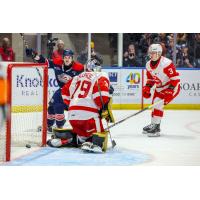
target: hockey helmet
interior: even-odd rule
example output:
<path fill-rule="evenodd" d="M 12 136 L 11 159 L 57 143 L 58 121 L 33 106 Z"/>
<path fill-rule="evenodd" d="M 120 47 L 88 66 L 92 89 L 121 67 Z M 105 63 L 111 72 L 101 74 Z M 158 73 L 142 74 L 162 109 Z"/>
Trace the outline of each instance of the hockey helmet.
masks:
<path fill-rule="evenodd" d="M 159 44 L 151 44 L 148 51 L 150 57 L 152 60 L 151 55 L 152 53 L 156 53 L 157 54 L 156 59 L 158 59 L 162 54 L 162 46 Z"/>
<path fill-rule="evenodd" d="M 73 57 L 74 53 L 71 49 L 67 49 L 63 51 L 63 57 L 68 56 Z"/>
<path fill-rule="evenodd" d="M 99 61 L 95 59 L 91 59 L 87 61 L 89 62 L 86 63 L 86 67 L 87 71 L 100 72 L 101 70 L 101 65 Z"/>

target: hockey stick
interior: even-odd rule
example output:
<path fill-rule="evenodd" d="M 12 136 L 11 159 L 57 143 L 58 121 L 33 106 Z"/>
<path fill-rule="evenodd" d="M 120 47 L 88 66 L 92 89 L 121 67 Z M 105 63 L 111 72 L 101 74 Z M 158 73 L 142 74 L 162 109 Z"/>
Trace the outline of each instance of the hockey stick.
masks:
<path fill-rule="evenodd" d="M 154 103 L 155 104 L 150 105 L 147 107 L 135 113 L 128 116 L 123 119 L 119 120 L 119 121 L 109 126 L 106 130 L 108 130 L 113 127 L 131 118 L 132 117 L 137 115 L 155 106 L 156 105 L 160 104 L 160 103 L 164 101 L 162 100 L 159 101 Z"/>
<path fill-rule="evenodd" d="M 28 46 L 28 42 L 25 40 L 24 35 L 23 33 L 20 33 L 20 35 L 23 41 L 25 48 L 26 48 L 30 47 Z M 36 66 L 35 70 L 36 69 L 39 76 L 42 82 L 43 79 L 41 74 L 38 68 Z M 35 62 L 35 61 L 32 57 L 34 64 Z"/>

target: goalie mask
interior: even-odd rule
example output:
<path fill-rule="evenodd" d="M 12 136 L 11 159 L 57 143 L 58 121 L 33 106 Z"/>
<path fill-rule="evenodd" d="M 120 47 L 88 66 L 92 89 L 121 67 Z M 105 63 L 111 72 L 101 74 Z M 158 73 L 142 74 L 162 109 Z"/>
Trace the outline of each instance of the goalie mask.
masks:
<path fill-rule="evenodd" d="M 161 57 L 162 53 L 162 46 L 159 44 L 154 44 L 150 45 L 148 52 L 149 56 L 152 61 L 156 61 Z"/>
<path fill-rule="evenodd" d="M 86 64 L 86 67 L 87 71 L 97 72 L 101 72 L 101 66 L 99 61 L 95 59 L 93 59 L 89 60 Z"/>

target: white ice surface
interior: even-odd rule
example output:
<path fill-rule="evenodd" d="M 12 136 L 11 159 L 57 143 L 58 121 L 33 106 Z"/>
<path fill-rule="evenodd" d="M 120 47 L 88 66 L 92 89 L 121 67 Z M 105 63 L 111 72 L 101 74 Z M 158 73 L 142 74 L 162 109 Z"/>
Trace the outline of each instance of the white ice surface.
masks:
<path fill-rule="evenodd" d="M 143 165 L 200 165 L 200 111 L 193 111 L 195 110 L 188 111 L 178 110 L 174 111 L 170 110 L 166 110 L 163 118 L 161 124 L 161 137 L 151 138 L 147 137 L 146 135 L 142 134 L 142 128 L 150 123 L 150 111 L 144 112 L 134 117 L 111 129 L 112 136 L 117 142 L 118 146 L 145 153 L 150 155 L 151 160 L 147 162 L 142 164 Z M 115 114 L 117 120 L 124 117 L 136 111 L 114 111 L 114 116 Z"/>
<path fill-rule="evenodd" d="M 137 152 L 149 156 L 149 159 L 146 161 L 136 165 L 153 165 L 151 166 L 161 165 L 182 166 L 187 165 L 192 166 L 196 165 L 200 165 L 200 111 L 193 111 L 195 110 L 187 111 L 180 110 L 174 111 L 170 110 L 166 110 L 161 124 L 161 137 L 151 138 L 147 137 L 147 135 L 142 134 L 142 128 L 150 123 L 151 116 L 151 111 L 146 111 L 114 127 L 110 130 L 113 138 L 117 144 L 117 149 L 123 149 L 130 150 L 130 152 Z M 19 157 L 21 155 L 31 154 L 33 150 L 34 151 L 39 149 L 36 147 L 32 147 L 31 149 L 23 148 L 15 148 L 13 154 L 13 158 Z M 114 110 L 113 112 L 117 122 L 118 121 L 126 116 L 138 111 L 133 110 L 120 110 L 116 111 Z"/>

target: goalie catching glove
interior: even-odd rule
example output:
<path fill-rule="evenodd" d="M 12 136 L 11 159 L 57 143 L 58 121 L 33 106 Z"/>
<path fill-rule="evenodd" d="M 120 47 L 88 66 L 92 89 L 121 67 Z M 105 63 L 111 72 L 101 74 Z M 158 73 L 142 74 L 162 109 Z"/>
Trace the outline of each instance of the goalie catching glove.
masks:
<path fill-rule="evenodd" d="M 109 123 L 114 123 L 115 122 L 114 117 L 112 111 L 112 98 L 110 98 L 109 102 L 105 105 L 103 110 L 100 110 L 100 115 L 102 119 L 104 119 Z"/>

